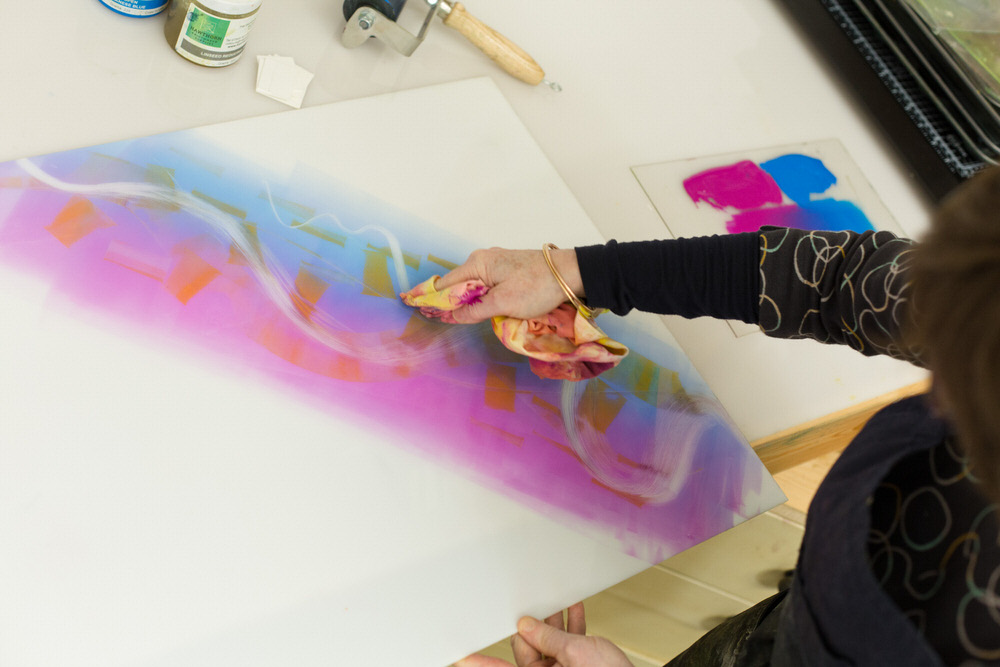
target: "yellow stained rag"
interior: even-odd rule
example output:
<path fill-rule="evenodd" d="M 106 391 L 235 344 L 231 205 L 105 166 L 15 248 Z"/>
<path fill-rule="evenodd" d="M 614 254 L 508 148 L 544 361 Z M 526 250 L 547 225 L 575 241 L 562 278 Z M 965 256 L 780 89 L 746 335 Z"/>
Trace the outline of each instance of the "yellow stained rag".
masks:
<path fill-rule="evenodd" d="M 503 316 L 492 317 L 493 331 L 506 348 L 530 358 L 529 364 L 535 374 L 544 378 L 578 381 L 594 377 L 618 364 L 628 353 L 627 347 L 609 337 L 591 321 L 579 314 L 571 304 L 564 303 L 546 315 L 526 320 Z M 465 305 L 477 303 L 490 289 L 479 280 L 467 281 L 440 291 L 436 289 L 436 282 L 441 276 L 434 276 L 399 296 L 406 305 L 419 308 L 422 315 L 455 324 L 451 311 Z"/>

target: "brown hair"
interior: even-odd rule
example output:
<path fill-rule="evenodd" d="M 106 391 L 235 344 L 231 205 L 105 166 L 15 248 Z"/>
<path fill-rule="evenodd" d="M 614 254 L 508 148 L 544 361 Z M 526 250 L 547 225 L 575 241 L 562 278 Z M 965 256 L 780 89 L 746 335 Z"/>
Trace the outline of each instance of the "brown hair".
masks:
<path fill-rule="evenodd" d="M 991 499 L 1000 503 L 1000 167 L 991 167 L 973 177 L 948 196 L 933 217 L 931 229 L 914 255 L 911 272 L 915 330 L 913 335 L 921 355 L 933 373 L 935 398 L 954 427 L 961 445 L 971 461 L 971 470 Z"/>

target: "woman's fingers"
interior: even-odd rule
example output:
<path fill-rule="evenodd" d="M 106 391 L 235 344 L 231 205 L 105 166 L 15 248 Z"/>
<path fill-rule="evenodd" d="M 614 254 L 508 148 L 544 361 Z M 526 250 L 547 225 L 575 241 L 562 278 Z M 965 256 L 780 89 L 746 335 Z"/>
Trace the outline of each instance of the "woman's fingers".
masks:
<path fill-rule="evenodd" d="M 586 635 L 586 624 L 584 606 L 582 601 L 571 606 L 567 610 L 567 631 L 573 634 Z"/>

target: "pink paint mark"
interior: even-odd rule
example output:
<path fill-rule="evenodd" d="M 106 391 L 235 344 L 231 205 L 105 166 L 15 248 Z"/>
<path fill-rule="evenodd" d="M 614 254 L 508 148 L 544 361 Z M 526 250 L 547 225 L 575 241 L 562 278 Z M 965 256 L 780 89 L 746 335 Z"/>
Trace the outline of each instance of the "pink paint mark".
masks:
<path fill-rule="evenodd" d="M 459 302 L 463 305 L 468 305 L 477 304 L 482 301 L 482 297 L 490 290 L 485 284 L 480 284 L 471 287 L 465 292 L 460 295 Z"/>
<path fill-rule="evenodd" d="M 782 191 L 773 178 L 752 161 L 746 160 L 734 164 L 707 170 L 690 177 L 683 182 L 684 188 L 690 198 L 696 203 L 703 201 L 716 209 L 723 210 L 729 207 L 741 210 L 760 207 L 769 204 L 781 204 L 783 197 Z"/>
<path fill-rule="evenodd" d="M 686 192 L 693 202 L 707 201 L 712 207 L 733 215 L 726 223 L 728 233 L 755 232 L 766 226 L 792 228 L 810 231 L 829 230 L 848 230 L 860 232 L 875 229 L 863 212 L 851 202 L 817 196 L 825 192 L 838 180 L 819 159 L 797 154 L 790 154 L 764 162 L 759 166 L 748 160 L 703 171 L 688 178 L 683 183 Z M 793 203 L 783 204 L 786 195 Z"/>
<path fill-rule="evenodd" d="M 610 534 L 629 552 L 655 562 L 733 526 L 744 511 L 743 479 L 763 474 L 759 461 L 722 423 L 688 439 L 674 434 L 665 452 L 691 449 L 691 462 L 682 464 L 676 498 L 653 500 L 594 482 L 594 471 L 581 463 L 565 425 L 576 423 L 589 439 L 600 441 L 626 477 L 673 468 L 638 457 L 661 441 L 664 420 L 683 425 L 691 416 L 674 406 L 670 384 L 648 381 L 661 371 L 609 377 L 564 413 L 563 383 L 537 378 L 526 359 L 503 350 L 486 327 L 464 330 L 415 321 L 396 302 L 362 294 L 366 250 L 359 239 L 334 244 L 276 224 L 250 188 L 237 181 L 222 189 L 226 200 L 250 210 L 256 205 L 254 243 L 267 246 L 289 280 L 278 285 L 309 317 L 330 316 L 346 349 L 338 351 L 306 334 L 277 304 L 264 280 L 224 236 L 208 232 L 203 218 L 181 208 L 164 212 L 157 202 L 82 201 L 47 188 L 23 187 L 16 204 L 0 223 L 0 259 L 49 278 L 57 295 L 111 315 L 152 341 L 173 340 L 192 343 L 187 353 L 207 350 L 232 362 L 234 370 L 272 383 L 334 415 L 470 472 L 475 479 L 542 507 L 596 535 Z M 353 352 L 360 340 L 370 349 L 412 347 L 413 355 L 388 364 Z M 45 224 L 90 219 L 99 209 L 103 224 L 92 230 L 71 224 L 70 244 L 59 242 Z M 180 180 L 214 183 L 191 164 L 169 162 Z M 76 154 L 48 158 L 48 169 L 65 175 Z M 305 204 L 329 210 L 325 193 L 305 192 Z M 423 351 L 440 348 L 440 358 L 421 363 Z M 143 151 L 152 153 L 162 138 L 147 139 Z M 502 394 L 503 401 L 487 400 L 487 388 Z M 596 360 L 587 362 L 595 375 L 605 368 Z M 639 464 L 621 463 L 620 454 Z M 497 368 L 507 369 L 496 382 Z"/>

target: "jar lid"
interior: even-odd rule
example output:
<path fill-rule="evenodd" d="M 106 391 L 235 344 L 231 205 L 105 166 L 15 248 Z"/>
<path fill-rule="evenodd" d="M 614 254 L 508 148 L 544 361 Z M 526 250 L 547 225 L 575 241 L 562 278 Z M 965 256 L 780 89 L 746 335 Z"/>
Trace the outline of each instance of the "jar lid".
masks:
<path fill-rule="evenodd" d="M 199 3 L 209 10 L 228 15 L 242 15 L 250 13 L 256 10 L 260 7 L 262 0 L 199 0 Z"/>

